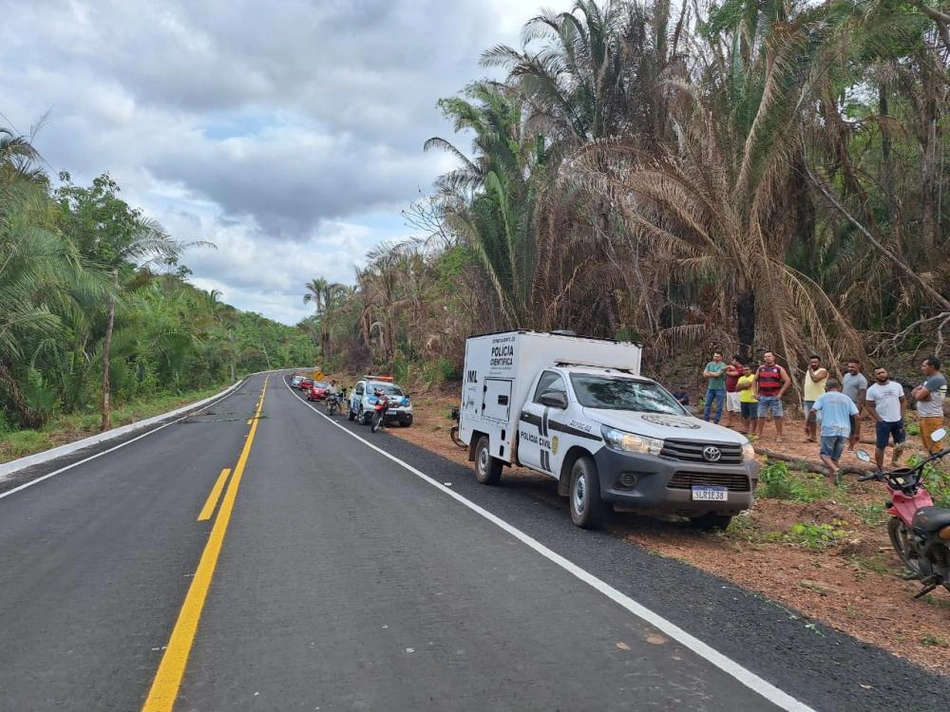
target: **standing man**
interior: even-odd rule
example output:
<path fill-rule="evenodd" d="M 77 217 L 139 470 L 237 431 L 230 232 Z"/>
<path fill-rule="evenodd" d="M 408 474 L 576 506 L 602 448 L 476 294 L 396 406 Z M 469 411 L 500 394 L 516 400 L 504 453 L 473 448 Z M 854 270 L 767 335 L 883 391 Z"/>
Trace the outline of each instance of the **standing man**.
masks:
<path fill-rule="evenodd" d="M 880 367 L 874 369 L 875 382 L 866 392 L 866 403 L 876 422 L 876 442 L 875 459 L 879 469 L 883 469 L 884 452 L 892 435 L 894 446 L 891 461 L 892 466 L 897 464 L 906 436 L 904 425 L 904 417 L 906 410 L 906 401 L 903 388 L 899 383 L 890 380 L 887 369 Z"/>
<path fill-rule="evenodd" d="M 764 355 L 764 364 L 758 368 L 753 378 L 755 392 L 758 397 L 757 422 L 756 434 L 758 438 L 762 437 L 767 416 L 771 414 L 774 418 L 776 429 L 776 443 L 782 443 L 783 421 L 783 408 L 782 399 L 790 384 L 790 379 L 785 369 L 776 363 L 775 353 L 767 350 Z"/>
<path fill-rule="evenodd" d="M 731 361 L 726 368 L 725 391 L 727 419 L 726 427 L 733 428 L 735 419 L 737 414 L 741 415 L 740 396 L 737 390 L 737 384 L 739 379 L 743 372 L 743 364 L 740 355 L 734 355 Z"/>
<path fill-rule="evenodd" d="M 822 414 L 821 433 L 819 454 L 822 461 L 828 469 L 830 484 L 835 485 L 836 474 L 840 468 L 839 462 L 847 440 L 853 449 L 855 438 L 855 425 L 859 409 L 852 400 L 841 392 L 842 384 L 835 379 L 828 379 L 826 392 L 817 397 L 809 410 L 807 418 L 809 423 L 816 423 L 818 413 Z"/>
<path fill-rule="evenodd" d="M 924 446 L 932 455 L 941 449 L 939 443 L 931 440 L 931 434 L 943 426 L 944 418 L 943 403 L 947 390 L 947 382 L 940 370 L 941 364 L 937 357 L 933 356 L 924 359 L 921 370 L 925 380 L 921 385 L 913 389 L 912 395 L 917 402 L 917 408 L 921 438 Z"/>
<path fill-rule="evenodd" d="M 721 351 L 714 351 L 713 360 L 706 365 L 703 375 L 708 381 L 704 414 L 704 420 L 709 422 L 712 405 L 714 399 L 718 401 L 714 422 L 718 424 L 721 418 L 725 396 L 725 375 L 726 365 L 723 361 L 723 355 Z"/>
<path fill-rule="evenodd" d="M 854 445 L 860 438 L 861 421 L 860 416 L 865 407 L 865 401 L 868 384 L 866 377 L 861 372 L 861 363 L 856 360 L 848 360 L 847 365 L 847 370 L 843 378 L 843 393 L 853 401 L 858 409 L 858 417 L 855 421 L 852 442 L 849 446 L 849 450 L 854 450 Z"/>
<path fill-rule="evenodd" d="M 812 355 L 805 373 L 803 386 L 804 398 L 805 434 L 807 442 L 815 442 L 817 434 L 817 424 L 815 419 L 809 417 L 810 411 L 817 399 L 825 392 L 826 384 L 829 375 L 827 370 L 821 366 L 820 358 L 816 355 Z"/>
<path fill-rule="evenodd" d="M 684 384 L 679 384 L 672 394 L 675 400 L 677 400 L 682 406 L 687 407 L 690 405 L 690 401 L 689 394 Z"/>
<path fill-rule="evenodd" d="M 737 386 L 740 402 L 741 424 L 739 432 L 754 438 L 754 431 L 756 426 L 758 402 L 753 386 L 754 377 L 751 366 L 747 364 L 743 366 L 743 375 L 738 379 Z"/>

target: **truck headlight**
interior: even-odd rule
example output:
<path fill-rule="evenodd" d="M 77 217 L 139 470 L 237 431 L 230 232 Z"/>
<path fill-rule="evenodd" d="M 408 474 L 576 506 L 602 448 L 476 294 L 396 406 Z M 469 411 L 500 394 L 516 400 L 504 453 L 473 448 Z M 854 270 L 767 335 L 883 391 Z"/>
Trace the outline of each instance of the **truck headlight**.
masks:
<path fill-rule="evenodd" d="M 608 447 L 620 451 L 646 454 L 659 455 L 663 448 L 664 444 L 663 440 L 639 435 L 619 430 L 602 425 L 601 433 Z"/>
<path fill-rule="evenodd" d="M 743 461 L 754 459 L 756 454 L 752 443 L 748 441 L 742 445 L 742 457 Z"/>

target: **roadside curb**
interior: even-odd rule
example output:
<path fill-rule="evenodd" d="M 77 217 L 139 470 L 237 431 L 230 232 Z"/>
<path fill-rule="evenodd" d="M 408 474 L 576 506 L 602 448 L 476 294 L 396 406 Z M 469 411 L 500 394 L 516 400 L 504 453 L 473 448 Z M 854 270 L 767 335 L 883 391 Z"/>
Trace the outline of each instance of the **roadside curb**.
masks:
<path fill-rule="evenodd" d="M 165 413 L 112 429 L 106 432 L 91 436 L 38 453 L 20 458 L 0 465 L 0 483 L 21 470 L 43 464 L 87 448 L 124 437 L 131 433 L 149 428 L 175 417 L 204 406 L 229 395 L 242 386 L 250 377 L 259 374 L 249 374 L 224 390 L 212 396 Z"/>

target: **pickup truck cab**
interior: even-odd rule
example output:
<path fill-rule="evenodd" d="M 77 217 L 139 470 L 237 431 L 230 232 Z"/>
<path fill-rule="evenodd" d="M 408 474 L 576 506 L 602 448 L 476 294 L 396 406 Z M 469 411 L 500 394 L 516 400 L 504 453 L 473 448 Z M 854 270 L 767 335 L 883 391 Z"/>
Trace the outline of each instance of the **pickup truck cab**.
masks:
<path fill-rule="evenodd" d="M 726 527 L 732 516 L 752 506 L 759 468 L 751 445 L 743 435 L 692 416 L 660 384 L 639 375 L 640 351 L 635 344 L 535 332 L 511 332 L 470 338 L 467 343 L 459 437 L 468 445 L 478 481 L 489 485 L 498 481 L 505 465 L 520 465 L 558 480 L 560 494 L 569 496 L 572 521 L 580 527 L 598 527 L 610 506 L 648 513 L 684 515 L 704 527 Z"/>

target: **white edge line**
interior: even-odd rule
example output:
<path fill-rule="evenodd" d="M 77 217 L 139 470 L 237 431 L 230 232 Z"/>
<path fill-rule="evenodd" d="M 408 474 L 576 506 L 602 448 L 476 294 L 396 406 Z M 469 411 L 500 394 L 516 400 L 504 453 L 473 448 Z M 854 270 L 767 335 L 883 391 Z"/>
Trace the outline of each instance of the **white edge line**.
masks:
<path fill-rule="evenodd" d="M 108 454 L 177 423 L 205 410 L 233 395 L 238 391 L 240 386 L 247 382 L 254 374 L 252 374 L 236 384 L 223 395 L 208 403 L 196 409 L 189 409 L 189 413 L 149 430 L 142 434 L 108 449 L 66 466 L 0 494 L 0 500 L 19 492 L 76 467 Z"/>
<path fill-rule="evenodd" d="M 664 633 L 777 706 L 789 712 L 816 712 L 812 708 L 783 691 L 674 624 L 542 544 L 534 538 L 405 462 L 358 435 L 319 411 L 316 407 L 295 395 L 283 377 L 284 384 L 297 401 L 301 403 L 342 431 L 405 469 L 486 519 L 641 619 Z"/>

